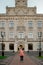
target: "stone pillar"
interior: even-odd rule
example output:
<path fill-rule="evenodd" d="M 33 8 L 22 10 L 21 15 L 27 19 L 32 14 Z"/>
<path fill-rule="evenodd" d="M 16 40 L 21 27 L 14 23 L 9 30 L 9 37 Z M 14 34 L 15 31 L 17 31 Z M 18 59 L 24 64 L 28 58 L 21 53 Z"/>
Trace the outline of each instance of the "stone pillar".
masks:
<path fill-rule="evenodd" d="M 17 52 L 17 44 L 15 42 L 14 47 L 14 51 Z"/>
<path fill-rule="evenodd" d="M 2 46 L 0 42 L 0 50 L 2 50 Z"/>
<path fill-rule="evenodd" d="M 25 51 L 28 51 L 28 44 L 25 43 Z"/>
<path fill-rule="evenodd" d="M 9 43 L 7 41 L 5 44 L 5 51 L 9 51 Z"/>

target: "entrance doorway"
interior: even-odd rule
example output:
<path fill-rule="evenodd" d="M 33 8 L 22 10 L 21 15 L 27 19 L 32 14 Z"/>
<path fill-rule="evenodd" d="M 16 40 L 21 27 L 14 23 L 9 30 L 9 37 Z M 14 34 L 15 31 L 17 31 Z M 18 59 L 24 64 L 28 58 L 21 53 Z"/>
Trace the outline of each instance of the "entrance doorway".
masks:
<path fill-rule="evenodd" d="M 33 44 L 28 44 L 28 50 L 33 50 Z"/>
<path fill-rule="evenodd" d="M 18 51 L 21 47 L 24 51 L 24 49 L 23 45 L 19 45 L 18 47 Z"/>

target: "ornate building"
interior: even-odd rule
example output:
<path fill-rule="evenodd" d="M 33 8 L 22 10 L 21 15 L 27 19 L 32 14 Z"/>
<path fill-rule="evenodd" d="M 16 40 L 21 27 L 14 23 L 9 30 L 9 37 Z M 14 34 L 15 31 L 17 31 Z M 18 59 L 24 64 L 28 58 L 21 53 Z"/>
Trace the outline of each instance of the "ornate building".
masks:
<path fill-rule="evenodd" d="M 40 43 L 39 45 L 39 40 L 38 33 L 41 33 L 39 32 L 43 33 L 43 14 L 37 14 L 36 11 L 36 7 L 27 7 L 27 0 L 15 0 L 15 7 L 6 7 L 6 13 L 4 14 L 0 14 L 0 51 L 1 51 L 2 44 L 1 46 L 2 42 L 2 40 L 1 33 L 2 31 L 4 33 L 3 44 L 4 42 L 3 46 L 5 51 L 13 51 L 14 49 L 15 52 L 18 51 L 18 50 L 21 45 L 23 49 L 24 48 L 25 51 L 29 51 L 27 50 L 33 51 L 37 51 L 39 49 Z M 43 51 L 43 35 L 42 33 L 41 42 L 41 47 Z"/>

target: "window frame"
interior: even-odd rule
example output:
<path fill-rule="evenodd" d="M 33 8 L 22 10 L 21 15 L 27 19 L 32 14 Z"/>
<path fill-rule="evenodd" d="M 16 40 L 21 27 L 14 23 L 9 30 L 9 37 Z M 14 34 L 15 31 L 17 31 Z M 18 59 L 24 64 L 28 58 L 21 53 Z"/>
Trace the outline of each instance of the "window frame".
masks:
<path fill-rule="evenodd" d="M 9 32 L 9 38 L 14 38 L 14 32 Z"/>
<path fill-rule="evenodd" d="M 5 21 L 0 21 L 0 27 L 3 28 L 5 27 Z"/>
<path fill-rule="evenodd" d="M 42 28 L 42 21 L 38 21 L 37 24 L 37 26 L 38 28 Z"/>
<path fill-rule="evenodd" d="M 28 26 L 29 28 L 33 28 L 33 21 L 28 21 Z"/>
<path fill-rule="evenodd" d="M 33 32 L 29 32 L 28 34 L 28 38 L 33 38 Z"/>
<path fill-rule="evenodd" d="M 25 36 L 26 35 L 22 32 L 19 32 L 18 34 L 18 38 L 24 38 Z"/>
<path fill-rule="evenodd" d="M 14 26 L 14 21 L 10 21 L 9 24 L 9 28 L 13 28 Z"/>

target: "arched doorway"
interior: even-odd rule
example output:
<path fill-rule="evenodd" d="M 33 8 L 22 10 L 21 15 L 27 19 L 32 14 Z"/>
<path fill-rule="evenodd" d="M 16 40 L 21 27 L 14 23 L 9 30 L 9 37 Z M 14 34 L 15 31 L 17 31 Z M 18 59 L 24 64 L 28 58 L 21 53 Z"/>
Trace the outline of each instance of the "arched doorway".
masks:
<path fill-rule="evenodd" d="M 18 51 L 21 47 L 24 51 L 24 46 L 23 45 L 19 45 L 18 47 Z"/>
<path fill-rule="evenodd" d="M 24 51 L 25 49 L 25 44 L 24 43 L 26 42 L 22 41 L 18 41 L 17 46 L 17 52 L 20 48 L 21 47 Z"/>

